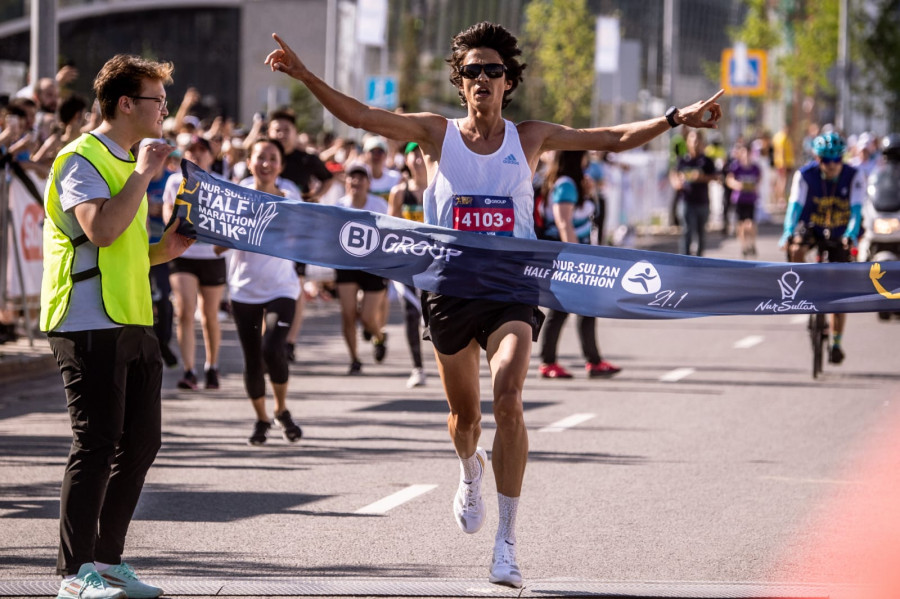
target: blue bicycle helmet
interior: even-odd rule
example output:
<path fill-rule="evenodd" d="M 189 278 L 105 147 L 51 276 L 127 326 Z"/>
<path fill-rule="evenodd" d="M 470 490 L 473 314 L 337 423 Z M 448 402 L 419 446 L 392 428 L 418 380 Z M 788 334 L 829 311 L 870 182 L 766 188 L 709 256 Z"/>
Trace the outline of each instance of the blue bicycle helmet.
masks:
<path fill-rule="evenodd" d="M 842 158 L 846 148 L 845 142 L 838 133 L 831 131 L 816 137 L 813 142 L 812 148 L 815 155 L 823 159 L 830 160 L 838 160 Z"/>

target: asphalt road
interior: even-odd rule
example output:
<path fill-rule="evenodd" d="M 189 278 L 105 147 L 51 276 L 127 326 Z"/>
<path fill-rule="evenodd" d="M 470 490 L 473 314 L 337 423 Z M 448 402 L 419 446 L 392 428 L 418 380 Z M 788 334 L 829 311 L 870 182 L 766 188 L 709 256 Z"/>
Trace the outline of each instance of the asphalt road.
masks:
<path fill-rule="evenodd" d="M 170 596 L 254 595 L 383 596 L 518 596 L 791 597 L 851 596 L 858 583 L 871 583 L 874 562 L 860 559 L 873 531 L 891 529 L 883 507 L 896 504 L 900 467 L 889 442 L 900 421 L 898 358 L 894 347 L 900 322 L 880 322 L 871 314 L 850 315 L 845 340 L 846 362 L 813 381 L 804 319 L 791 316 L 720 317 L 680 321 L 599 321 L 599 337 L 606 358 L 624 369 L 614 380 L 589 380 L 584 376 L 573 324 L 566 325 L 559 360 L 578 374 L 570 381 L 529 379 L 525 392 L 530 455 L 518 520 L 519 561 L 527 586 L 519 592 L 486 583 L 497 517 L 494 480 L 485 481 L 488 522 L 476 536 L 459 532 L 450 513 L 459 470 L 446 430 L 446 403 L 429 354 L 427 387 L 406 389 L 410 366 L 398 307 L 392 312 L 388 358 L 379 366 L 364 348 L 364 377 L 345 377 L 348 361 L 340 336 L 336 302 L 310 304 L 290 383 L 289 408 L 305 431 L 303 441 L 293 445 L 275 436 L 264 448 L 246 446 L 254 418 L 242 387 L 240 351 L 231 323 L 226 321 L 220 391 L 177 391 L 178 370 L 164 375 L 164 445 L 150 473 L 131 529 L 125 558 L 148 580 L 160 582 Z M 70 439 L 63 392 L 56 371 L 4 386 L 0 392 L 0 596 L 53 594 L 57 539 L 58 489 Z M 494 434 L 487 370 L 482 368 L 483 445 L 490 450 Z M 737 241 L 712 234 L 711 257 L 737 258 Z M 779 261 L 772 233 L 760 240 L 760 259 Z M 881 483 L 893 490 L 892 502 L 872 504 Z"/>

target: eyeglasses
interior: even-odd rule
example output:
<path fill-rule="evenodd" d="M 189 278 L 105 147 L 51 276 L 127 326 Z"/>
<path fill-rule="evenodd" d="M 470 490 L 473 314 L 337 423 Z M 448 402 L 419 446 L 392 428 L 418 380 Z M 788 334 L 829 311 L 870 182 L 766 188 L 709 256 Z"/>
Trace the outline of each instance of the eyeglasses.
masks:
<path fill-rule="evenodd" d="M 463 78 L 470 79 L 477 79 L 483 71 L 487 77 L 493 79 L 503 77 L 507 70 L 506 66 L 499 63 L 479 64 L 473 63 L 459 67 L 459 73 Z"/>
<path fill-rule="evenodd" d="M 128 96 L 134 100 L 151 100 L 157 102 L 159 111 L 162 112 L 168 108 L 167 101 L 165 98 L 150 97 L 138 96 Z"/>
<path fill-rule="evenodd" d="M 822 164 L 829 165 L 839 163 L 843 162 L 841 158 L 829 158 L 819 157 L 819 159 Z"/>

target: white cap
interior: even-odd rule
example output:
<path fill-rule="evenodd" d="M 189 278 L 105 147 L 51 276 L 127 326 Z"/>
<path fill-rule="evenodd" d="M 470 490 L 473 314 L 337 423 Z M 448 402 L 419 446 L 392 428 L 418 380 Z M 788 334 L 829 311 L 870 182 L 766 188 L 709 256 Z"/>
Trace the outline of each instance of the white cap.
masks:
<path fill-rule="evenodd" d="M 345 165 L 344 170 L 345 174 L 349 176 L 355 172 L 361 172 L 365 174 L 367 178 L 371 178 L 371 174 L 369 168 L 365 163 L 361 162 L 352 162 Z"/>
<path fill-rule="evenodd" d="M 387 142 L 384 137 L 378 136 L 370 136 L 365 142 L 363 148 L 363 152 L 368 152 L 374 149 L 380 149 L 385 152 L 389 151 Z"/>

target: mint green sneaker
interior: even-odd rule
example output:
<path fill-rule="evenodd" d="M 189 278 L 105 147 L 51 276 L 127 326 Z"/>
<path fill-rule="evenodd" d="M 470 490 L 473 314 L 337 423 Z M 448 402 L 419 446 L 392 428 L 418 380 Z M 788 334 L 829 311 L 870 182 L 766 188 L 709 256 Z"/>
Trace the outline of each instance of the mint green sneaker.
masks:
<path fill-rule="evenodd" d="M 128 596 L 122 589 L 110 587 L 102 576 L 96 570 L 93 563 L 88 562 L 82 565 L 74 579 L 62 581 L 58 594 L 56 599 L 124 599 Z"/>
<path fill-rule="evenodd" d="M 131 566 L 124 562 L 120 564 L 111 566 L 99 573 L 109 586 L 122 590 L 127 595 L 128 599 L 153 599 L 161 596 L 163 592 L 161 588 L 146 584 L 140 581 Z"/>

